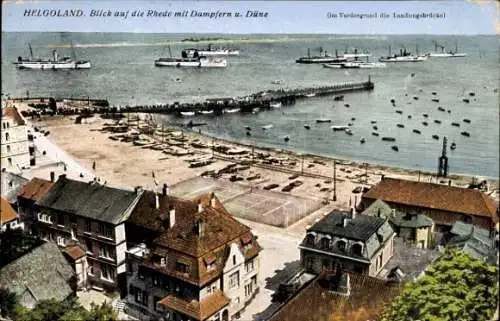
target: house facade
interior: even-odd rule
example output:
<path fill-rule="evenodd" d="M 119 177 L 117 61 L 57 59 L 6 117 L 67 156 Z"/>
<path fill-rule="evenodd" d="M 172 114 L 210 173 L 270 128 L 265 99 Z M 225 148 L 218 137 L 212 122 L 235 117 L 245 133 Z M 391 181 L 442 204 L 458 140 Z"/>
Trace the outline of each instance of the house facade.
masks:
<path fill-rule="evenodd" d="M 435 223 L 435 231 L 441 233 L 449 232 L 453 224 L 458 221 L 469 223 L 488 229 L 493 228 L 498 221 L 498 204 L 488 196 L 479 190 L 437 184 L 390 178 L 384 178 L 363 195 L 358 209 L 362 211 L 367 208 L 374 202 L 379 199 L 387 203 L 390 207 L 403 212 L 418 212 L 430 218 Z"/>
<path fill-rule="evenodd" d="M 259 257 L 260 247 L 249 228 L 234 219 L 213 196 L 206 202 L 181 200 L 166 194 L 165 188 L 163 193 L 144 192 L 143 196 L 128 222 L 150 229 L 155 239 L 130 248 L 127 254 L 127 278 L 128 284 L 127 313 L 138 316 L 141 320 L 162 318 L 166 320 L 229 320 L 237 317 L 239 312 L 250 302 L 259 289 Z"/>
<path fill-rule="evenodd" d="M 57 181 L 43 197 L 35 203 L 37 223 L 36 233 L 43 239 L 55 241 L 62 249 L 77 242 L 85 249 L 88 267 L 86 269 L 87 278 L 89 285 L 109 291 L 116 291 L 119 285 L 125 287 L 124 279 L 119 283 L 119 276 L 124 274 L 126 270 L 125 261 L 126 246 L 125 229 L 125 221 L 128 217 L 140 198 L 140 193 L 135 191 L 129 191 L 112 188 L 93 182 L 88 183 L 67 179 L 65 175 L 61 175 Z"/>
<path fill-rule="evenodd" d="M 35 164 L 35 151 L 32 135 L 29 140 L 28 130 L 25 122 L 15 107 L 2 107 L 0 149 L 0 169 L 14 172 L 18 172 Z"/>
<path fill-rule="evenodd" d="M 375 217 L 357 214 L 354 209 L 349 212 L 332 212 L 326 215 L 312 226 L 307 229 L 306 235 L 299 247 L 301 255 L 301 264 L 306 272 L 318 274 L 326 270 L 336 270 L 340 269 L 366 275 L 373 276 L 377 275 L 387 262 L 393 255 L 393 243 L 395 234 L 386 218 Z"/>
<path fill-rule="evenodd" d="M 432 220 L 426 216 L 420 213 L 412 211 L 402 212 L 392 208 L 380 199 L 374 202 L 366 209 L 361 213 L 365 215 L 388 218 L 391 225 L 397 236 L 403 239 L 408 244 L 420 248 L 427 248 L 433 246 L 434 232 L 434 224 Z"/>
<path fill-rule="evenodd" d="M 25 230 L 30 233 L 38 234 L 39 221 L 37 216 L 38 212 L 34 204 L 45 196 L 55 183 L 55 179 L 51 172 L 51 181 L 39 178 L 34 178 L 24 184 L 17 194 L 17 199 L 18 211 L 20 218 L 25 223 Z"/>

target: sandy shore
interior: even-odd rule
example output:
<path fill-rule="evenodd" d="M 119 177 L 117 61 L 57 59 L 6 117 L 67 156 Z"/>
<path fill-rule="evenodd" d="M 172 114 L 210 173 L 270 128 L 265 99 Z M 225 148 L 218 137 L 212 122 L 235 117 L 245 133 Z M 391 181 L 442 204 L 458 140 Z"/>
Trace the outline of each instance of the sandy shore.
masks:
<path fill-rule="evenodd" d="M 43 118 L 39 121 L 32 121 L 33 126 L 50 131 L 48 138 L 74 158 L 82 166 L 89 169 L 96 163 L 95 175 L 100 177 L 112 186 L 130 188 L 138 185 L 151 189 L 154 185 L 152 171 L 158 183 L 171 185 L 202 174 L 207 171 L 217 171 L 236 161 L 252 160 L 251 147 L 236 143 L 210 137 L 190 131 L 182 131 L 176 127 L 165 128 L 166 136 L 158 136 L 159 132 L 153 135 L 157 142 L 141 134 L 141 138 L 150 139 L 150 143 L 140 146 L 135 145 L 131 142 L 122 142 L 118 139 L 113 140 L 108 137 L 124 135 L 101 131 L 103 126 L 114 124 L 115 120 L 106 120 L 97 116 L 86 120 L 81 124 L 75 124 L 75 117 L 64 117 L 58 116 Z M 359 201 L 359 193 L 351 193 L 357 187 L 369 187 L 378 182 L 382 175 L 406 179 L 447 183 L 450 178 L 453 186 L 467 186 L 473 177 L 453 175 L 446 179 L 437 180 L 434 174 L 377 165 L 360 164 L 343 160 L 337 160 L 336 171 L 336 202 L 331 202 L 333 195 L 333 159 L 309 155 L 298 155 L 291 152 L 272 149 L 255 147 L 254 155 L 270 154 L 268 158 L 280 161 L 283 165 L 273 164 L 273 169 L 254 166 L 232 174 L 225 174 L 219 179 L 228 179 L 235 174 L 244 179 L 236 183 L 250 185 L 256 188 L 262 188 L 271 184 L 280 185 L 274 191 L 279 191 L 291 182 L 299 180 L 303 184 L 286 193 L 299 196 L 330 201 L 336 208 L 347 208 L 356 195 Z M 148 148 L 163 142 L 179 143 L 184 145 L 176 148 L 192 151 L 194 155 L 177 156 L 166 154 L 159 150 L 155 150 Z M 188 160 L 199 157 L 210 157 L 214 154 L 216 161 L 206 166 L 194 168 L 189 167 Z M 247 150 L 247 155 L 230 155 L 213 152 L 212 143 L 216 146 L 224 146 L 237 150 Z M 491 196 L 498 199 L 498 181 L 489 181 L 491 191 L 497 189 Z M 307 174 L 325 176 L 323 177 L 308 177 L 304 175 L 290 179 L 293 170 L 301 174 L 302 170 Z M 20 110 L 28 108 L 25 104 L 15 102 Z M 135 121 L 136 126 L 144 125 L 144 121 Z M 193 142 L 206 147 L 192 147 Z M 145 115 L 138 115 L 143 120 Z M 248 177 L 257 177 L 252 180 Z"/>

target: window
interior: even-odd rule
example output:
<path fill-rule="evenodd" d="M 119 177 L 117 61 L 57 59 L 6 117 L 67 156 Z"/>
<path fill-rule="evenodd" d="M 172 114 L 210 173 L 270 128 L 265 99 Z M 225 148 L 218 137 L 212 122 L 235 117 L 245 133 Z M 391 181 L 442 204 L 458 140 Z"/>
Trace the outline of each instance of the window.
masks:
<path fill-rule="evenodd" d="M 188 265 L 185 264 L 180 262 L 176 262 L 176 271 L 179 272 L 184 273 L 188 273 Z"/>
<path fill-rule="evenodd" d="M 236 257 L 237 256 L 233 255 L 233 265 L 236 265 Z"/>
<path fill-rule="evenodd" d="M 208 264 L 207 267 L 207 272 L 208 272 L 212 271 L 216 269 L 216 265 L 215 262 L 214 263 Z"/>
<path fill-rule="evenodd" d="M 315 241 L 315 239 L 314 235 L 310 234 L 309 233 L 306 237 L 306 243 L 309 245 L 314 245 Z"/>
<path fill-rule="evenodd" d="M 84 223 L 84 230 L 85 232 L 89 232 L 90 234 L 91 230 L 91 221 L 87 219 L 86 219 Z"/>
<path fill-rule="evenodd" d="M 89 266 L 88 267 L 87 273 L 92 276 L 94 275 L 94 270 L 93 261 L 88 261 Z"/>
<path fill-rule="evenodd" d="M 237 271 L 229 276 L 229 288 L 239 287 L 239 271 Z"/>
<path fill-rule="evenodd" d="M 363 274 L 364 269 L 363 268 L 359 266 L 355 266 L 354 268 L 354 272 L 361 274 Z"/>
<path fill-rule="evenodd" d="M 115 277 L 115 273 L 114 269 L 107 265 L 103 264 L 100 265 L 101 271 L 101 278 L 111 282 L 113 281 Z"/>
<path fill-rule="evenodd" d="M 161 281 L 161 280 L 160 276 L 156 275 L 153 275 L 152 277 L 153 285 L 155 286 L 159 286 Z"/>
<path fill-rule="evenodd" d="M 108 246 L 104 245 L 100 245 L 100 249 L 99 254 L 100 256 L 108 259 L 112 259 L 112 252 L 109 248 Z"/>
<path fill-rule="evenodd" d="M 102 223 L 99 223 L 98 228 L 98 233 L 102 236 L 108 238 L 113 238 L 113 232 L 111 228 L 106 225 Z"/>
<path fill-rule="evenodd" d="M 308 270 L 312 270 L 314 265 L 314 258 L 308 257 L 306 259 L 306 269 Z"/>
<path fill-rule="evenodd" d="M 5 133 L 6 142 L 7 141 L 9 140 L 9 133 Z"/>
<path fill-rule="evenodd" d="M 246 273 L 252 272 L 254 269 L 254 260 L 250 260 L 252 261 L 248 261 L 245 265 L 245 269 Z"/>
<path fill-rule="evenodd" d="M 57 224 L 61 226 L 64 226 L 64 216 L 62 214 L 58 214 L 57 217 Z"/>
<path fill-rule="evenodd" d="M 11 149 L 10 145 L 7 145 L 7 152 L 10 153 L 11 151 Z"/>
<path fill-rule="evenodd" d="M 85 240 L 86 249 L 87 253 L 91 253 L 93 252 L 92 241 L 90 240 Z"/>
<path fill-rule="evenodd" d="M 140 290 L 141 289 L 137 288 L 135 290 L 135 301 L 140 304 L 143 305 L 147 306 L 148 304 L 148 292 Z"/>
<path fill-rule="evenodd" d="M 323 237 L 320 242 L 320 245 L 322 249 L 329 249 L 330 247 L 330 239 L 326 238 L 328 237 Z"/>
<path fill-rule="evenodd" d="M 134 270 L 134 266 L 132 262 L 130 261 L 128 261 L 127 264 L 127 272 L 130 274 L 132 274 Z"/>
<path fill-rule="evenodd" d="M 360 256 L 364 255 L 362 254 L 363 246 L 360 244 L 355 243 L 357 244 L 353 244 L 351 248 L 352 254 L 359 256 Z"/>
<path fill-rule="evenodd" d="M 250 284 L 245 285 L 245 297 L 247 297 L 252 294 L 253 290 L 253 286 L 252 283 L 248 283 Z"/>
<path fill-rule="evenodd" d="M 322 259 L 322 268 L 325 269 L 329 269 L 330 267 L 330 260 L 328 259 Z"/>
<path fill-rule="evenodd" d="M 337 242 L 337 247 L 339 250 L 344 252 L 346 249 L 346 242 L 342 240 L 341 240 Z"/>
<path fill-rule="evenodd" d="M 8 165 L 11 166 L 12 166 L 12 159 L 10 158 L 8 158 Z"/>
<path fill-rule="evenodd" d="M 63 237 L 58 236 L 57 239 L 57 244 L 60 246 L 65 246 L 65 238 Z"/>

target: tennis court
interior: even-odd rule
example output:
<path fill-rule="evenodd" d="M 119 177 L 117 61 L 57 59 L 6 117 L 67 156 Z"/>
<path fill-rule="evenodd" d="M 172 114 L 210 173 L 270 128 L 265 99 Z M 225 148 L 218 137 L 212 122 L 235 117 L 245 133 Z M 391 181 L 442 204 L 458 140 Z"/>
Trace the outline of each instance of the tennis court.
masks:
<path fill-rule="evenodd" d="M 207 178 L 198 177 L 184 181 L 172 186 L 171 190 L 173 195 L 185 198 L 192 199 L 202 194 L 213 192 L 221 200 L 228 211 L 235 216 L 265 224 L 281 227 L 286 227 L 320 208 L 322 205 L 320 201 L 276 192 L 253 188 L 240 184 Z"/>

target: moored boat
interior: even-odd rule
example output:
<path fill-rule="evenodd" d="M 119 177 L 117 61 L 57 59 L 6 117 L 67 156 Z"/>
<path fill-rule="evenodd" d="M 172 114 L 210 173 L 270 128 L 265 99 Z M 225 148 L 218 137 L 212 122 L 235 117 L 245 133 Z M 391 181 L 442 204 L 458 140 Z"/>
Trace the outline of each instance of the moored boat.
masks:
<path fill-rule="evenodd" d="M 276 102 L 274 103 L 270 103 L 270 107 L 273 108 L 280 108 L 282 107 L 282 103 L 280 102 Z"/>
<path fill-rule="evenodd" d="M 432 135 L 432 138 L 438 140 L 439 138 L 439 136 L 437 135 Z"/>
<path fill-rule="evenodd" d="M 466 131 L 462 131 L 464 132 L 461 132 L 462 137 L 463 136 L 470 137 L 470 133 Z"/>
<path fill-rule="evenodd" d="M 466 118 L 465 119 L 464 117 L 463 122 L 467 123 L 471 123 L 471 120 Z"/>
<path fill-rule="evenodd" d="M 309 130 L 310 129 L 310 125 L 306 124 L 305 123 L 304 128 Z"/>
<path fill-rule="evenodd" d="M 417 129 L 413 129 L 413 133 L 421 134 L 421 131 Z"/>
<path fill-rule="evenodd" d="M 388 141 L 392 142 L 396 141 L 396 138 L 392 137 L 382 137 L 383 142 L 384 141 Z"/>
<path fill-rule="evenodd" d="M 336 126 L 331 126 L 331 129 L 334 131 L 344 131 L 350 128 L 349 127 L 349 126 L 342 125 L 338 125 Z"/>
<path fill-rule="evenodd" d="M 379 133 L 377 132 L 372 132 L 372 135 L 375 136 L 379 136 Z"/>
<path fill-rule="evenodd" d="M 393 145 L 392 147 L 391 145 L 391 149 L 393 149 L 395 151 L 399 151 L 399 149 L 397 145 Z"/>
<path fill-rule="evenodd" d="M 318 119 L 317 118 L 316 123 L 331 123 L 331 119 Z"/>
<path fill-rule="evenodd" d="M 456 148 L 456 143 L 452 142 L 450 146 L 451 151 L 452 150 L 455 150 Z"/>
<path fill-rule="evenodd" d="M 240 108 L 235 108 L 231 109 L 224 109 L 224 113 L 235 113 L 240 111 Z"/>
<path fill-rule="evenodd" d="M 452 122 L 451 125 L 456 127 L 460 127 L 460 124 L 456 122 Z"/>

